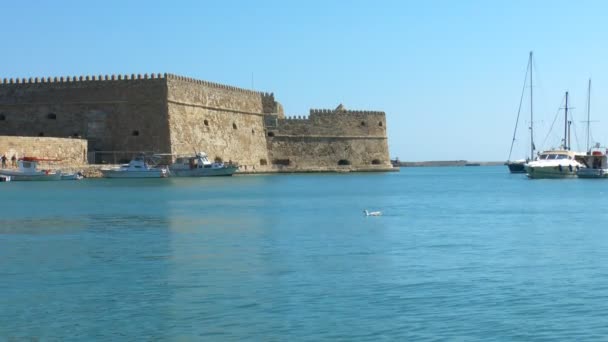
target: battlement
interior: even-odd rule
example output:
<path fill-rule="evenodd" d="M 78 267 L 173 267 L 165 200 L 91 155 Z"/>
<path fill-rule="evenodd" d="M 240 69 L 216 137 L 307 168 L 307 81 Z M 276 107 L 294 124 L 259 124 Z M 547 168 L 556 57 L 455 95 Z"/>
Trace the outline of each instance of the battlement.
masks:
<path fill-rule="evenodd" d="M 198 79 L 171 74 L 166 73 L 165 76 L 168 79 L 191 83 L 219 89 L 222 89 L 249 94 L 260 95 L 264 98 L 271 98 L 274 102 L 274 94 L 266 92 L 260 92 L 228 85 L 201 80 Z"/>
<path fill-rule="evenodd" d="M 167 74 L 153 73 L 149 74 L 138 74 L 124 75 L 120 74 L 104 75 L 66 76 L 44 77 L 14 78 L 3 78 L 0 85 L 21 85 L 38 84 L 61 83 L 93 82 L 112 81 L 135 80 L 161 79 L 166 78 Z"/>
<path fill-rule="evenodd" d="M 290 121 L 309 121 L 309 117 L 305 116 L 297 115 L 298 116 L 294 115 L 292 116 L 287 116 L 283 119 L 281 119 L 289 122 Z"/>
<path fill-rule="evenodd" d="M 98 82 L 113 81 L 126 81 L 141 80 L 164 79 L 178 80 L 184 82 L 201 85 L 214 88 L 221 89 L 250 94 L 260 95 L 264 99 L 273 103 L 274 101 L 274 93 L 260 92 L 242 88 L 186 77 L 168 73 L 152 73 L 150 74 L 146 73 L 144 74 L 119 74 L 67 76 L 41 77 L 17 78 L 2 78 L 0 82 L 0 86 L 7 85 L 22 85 L 68 83 Z"/>
<path fill-rule="evenodd" d="M 335 109 L 310 109 L 310 114 L 312 115 L 327 114 L 342 114 L 365 115 L 385 115 L 385 112 L 381 111 L 363 111 L 357 110 Z"/>

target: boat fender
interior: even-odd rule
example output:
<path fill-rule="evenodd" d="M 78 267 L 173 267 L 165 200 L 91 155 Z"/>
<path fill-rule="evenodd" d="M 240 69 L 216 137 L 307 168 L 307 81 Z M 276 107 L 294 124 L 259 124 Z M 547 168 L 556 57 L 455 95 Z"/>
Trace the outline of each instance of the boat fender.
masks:
<path fill-rule="evenodd" d="M 564 172 L 563 171 L 562 165 L 559 165 L 558 168 L 560 172 Z"/>
<path fill-rule="evenodd" d="M 569 171 L 572 172 L 573 170 L 571 163 L 569 166 Z"/>

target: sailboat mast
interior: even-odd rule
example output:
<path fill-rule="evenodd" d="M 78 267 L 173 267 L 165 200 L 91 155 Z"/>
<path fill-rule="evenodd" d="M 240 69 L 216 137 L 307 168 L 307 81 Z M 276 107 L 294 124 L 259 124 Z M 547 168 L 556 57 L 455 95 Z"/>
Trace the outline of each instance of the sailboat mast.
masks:
<path fill-rule="evenodd" d="M 588 94 L 587 113 L 588 114 L 587 121 L 587 151 L 589 151 L 589 147 L 590 129 L 590 101 L 591 83 L 591 79 L 589 79 L 588 86 Z"/>
<path fill-rule="evenodd" d="M 565 97 L 565 115 L 564 134 L 564 144 L 565 150 L 569 150 L 568 141 L 568 93 L 566 90 Z"/>
<path fill-rule="evenodd" d="M 533 137 L 533 83 L 533 79 L 532 75 L 533 71 L 533 53 L 534 52 L 530 51 L 529 61 L 530 73 L 530 117 L 531 115 L 530 124 L 530 144 L 531 151 L 530 156 L 530 160 L 534 160 L 534 153 L 535 147 Z"/>

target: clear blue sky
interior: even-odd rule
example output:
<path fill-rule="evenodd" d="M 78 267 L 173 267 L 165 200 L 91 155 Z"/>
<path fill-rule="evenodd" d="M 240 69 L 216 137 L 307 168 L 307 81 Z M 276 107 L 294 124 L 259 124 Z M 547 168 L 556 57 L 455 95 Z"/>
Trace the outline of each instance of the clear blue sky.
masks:
<path fill-rule="evenodd" d="M 544 139 L 565 91 L 570 90 L 578 139 L 584 149 L 584 119 L 587 78 L 593 78 L 592 105 L 593 133 L 594 139 L 608 145 L 608 52 L 608 3 L 597 1 L 249 1 L 12 1 L 2 0 L 0 4 L 0 20 L 3 30 L 0 58 L 0 78 L 72 75 L 167 72 L 248 88 L 253 84 L 257 90 L 274 92 L 289 116 L 307 114 L 309 108 L 335 108 L 340 102 L 350 109 L 386 110 L 391 157 L 414 161 L 446 159 L 503 160 L 507 157 L 529 51 L 534 50 L 538 77 L 535 81 L 538 148 Z M 523 157 L 527 142 L 523 135 L 514 157 Z M 542 148 L 559 144 L 559 128 Z"/>

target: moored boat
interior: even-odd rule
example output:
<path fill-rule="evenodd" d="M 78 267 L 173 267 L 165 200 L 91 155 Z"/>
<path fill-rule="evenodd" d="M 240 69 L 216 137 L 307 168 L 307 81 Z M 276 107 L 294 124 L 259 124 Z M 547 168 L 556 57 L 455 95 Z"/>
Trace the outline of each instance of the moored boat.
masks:
<path fill-rule="evenodd" d="M 589 148 L 590 130 L 590 111 L 591 89 L 591 79 L 589 79 L 587 103 L 587 154 L 581 158 L 581 161 L 587 168 L 581 169 L 576 173 L 579 178 L 608 178 L 608 149 L 602 148 L 598 142 L 592 149 Z"/>
<path fill-rule="evenodd" d="M 599 146 L 591 151 L 586 155 L 581 158 L 586 167 L 578 170 L 576 175 L 580 178 L 608 178 L 608 157 L 605 150 L 600 149 Z"/>
<path fill-rule="evenodd" d="M 61 180 L 81 180 L 85 177 L 84 176 L 81 172 L 76 172 L 72 173 L 62 173 L 61 176 Z"/>
<path fill-rule="evenodd" d="M 0 169 L 0 175 L 5 176 L 9 176 L 11 181 L 52 181 L 61 179 L 61 172 L 48 169 L 39 170 L 37 165 L 41 162 L 50 161 L 57 161 L 50 159 L 44 159 L 33 157 L 22 157 L 17 162 L 17 169 Z"/>
<path fill-rule="evenodd" d="M 174 163 L 169 166 L 169 172 L 171 176 L 180 177 L 197 177 L 220 176 L 231 176 L 238 170 L 238 166 L 231 163 L 226 164 L 222 162 L 210 162 L 205 152 L 198 152 L 193 156 L 181 157 L 177 157 Z"/>
<path fill-rule="evenodd" d="M 585 165 L 578 160 L 585 154 L 563 149 L 558 150 L 552 150 L 541 152 L 539 156 L 536 160 L 526 164 L 526 170 L 529 178 L 564 178 L 575 177 L 578 171 L 586 167 Z"/>
<path fill-rule="evenodd" d="M 128 164 L 124 164 L 119 167 L 107 169 L 102 169 L 100 170 L 104 178 L 160 178 L 167 177 L 168 173 L 166 168 L 158 168 L 152 167 L 147 163 L 145 154 L 140 154 L 132 159 Z"/>
<path fill-rule="evenodd" d="M 526 73 L 524 78 L 524 82 L 514 131 L 511 145 L 508 159 L 505 165 L 508 166 L 510 173 L 526 173 L 526 164 L 529 160 L 534 158 L 535 147 L 534 142 L 533 117 L 533 64 L 533 52 L 530 52 L 528 62 Z M 529 159 L 523 159 L 512 161 L 510 159 L 512 154 L 517 132 L 524 96 L 528 76 L 529 74 L 530 90 L 530 124 L 529 128 L 530 132 L 530 154 Z"/>

